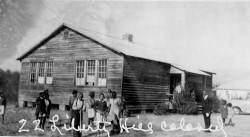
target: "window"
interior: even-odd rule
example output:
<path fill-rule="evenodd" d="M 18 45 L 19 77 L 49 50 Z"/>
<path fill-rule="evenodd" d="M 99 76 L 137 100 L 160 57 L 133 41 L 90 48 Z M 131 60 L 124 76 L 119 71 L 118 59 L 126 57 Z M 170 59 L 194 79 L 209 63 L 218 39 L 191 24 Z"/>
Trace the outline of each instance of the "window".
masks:
<path fill-rule="evenodd" d="M 84 85 L 85 81 L 84 72 L 84 65 L 85 67 L 84 62 L 85 64 L 84 60 L 80 60 L 82 61 L 76 61 L 76 85 Z"/>
<path fill-rule="evenodd" d="M 53 63 L 52 61 L 48 62 L 30 62 L 30 81 L 31 83 L 46 84 L 44 83 L 48 84 L 52 84 L 52 79 Z"/>
<path fill-rule="evenodd" d="M 52 79 L 53 81 L 52 74 L 53 66 L 53 62 L 52 61 L 50 62 L 46 62 L 46 84 L 52 84 Z"/>
<path fill-rule="evenodd" d="M 40 84 L 44 84 L 45 82 L 45 62 L 38 62 L 38 83 Z"/>
<path fill-rule="evenodd" d="M 36 69 L 37 63 L 35 62 L 31 62 L 30 65 L 30 81 L 31 83 L 35 83 L 36 81 Z"/>
<path fill-rule="evenodd" d="M 76 61 L 76 71 L 75 78 L 76 76 L 75 83 L 77 85 L 95 86 L 106 86 L 107 80 L 107 59 L 104 59 L 100 60 L 82 60 Z"/>
<path fill-rule="evenodd" d="M 98 86 L 106 86 L 107 71 L 107 60 L 99 60 L 98 73 Z"/>
<path fill-rule="evenodd" d="M 95 65 L 96 67 L 95 60 L 88 60 L 87 63 L 87 78 L 86 85 L 89 85 L 94 86 L 96 82 L 94 81 L 96 80 L 95 77 L 95 67 L 96 69 Z"/>

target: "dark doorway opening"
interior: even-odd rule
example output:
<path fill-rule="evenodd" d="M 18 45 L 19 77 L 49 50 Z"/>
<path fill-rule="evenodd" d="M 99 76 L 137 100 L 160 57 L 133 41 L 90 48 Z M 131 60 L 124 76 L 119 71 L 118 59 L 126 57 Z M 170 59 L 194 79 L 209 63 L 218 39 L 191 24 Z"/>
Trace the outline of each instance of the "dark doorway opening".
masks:
<path fill-rule="evenodd" d="M 170 74 L 170 92 L 172 95 L 175 88 L 178 83 L 181 83 L 181 74 Z"/>

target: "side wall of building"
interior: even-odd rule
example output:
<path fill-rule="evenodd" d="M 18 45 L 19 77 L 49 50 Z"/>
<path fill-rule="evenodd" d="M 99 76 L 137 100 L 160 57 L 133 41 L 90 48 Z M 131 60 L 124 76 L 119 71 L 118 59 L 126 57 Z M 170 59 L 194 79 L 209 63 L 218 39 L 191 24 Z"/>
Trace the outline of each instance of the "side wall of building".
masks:
<path fill-rule="evenodd" d="M 123 93 L 122 93 L 126 100 L 128 108 L 131 109 L 153 109 L 154 105 L 155 105 L 163 101 L 166 94 L 167 93 L 169 93 L 170 77 L 169 71 L 171 66 L 168 64 L 161 63 L 132 57 L 125 56 L 124 64 L 123 85 Z"/>

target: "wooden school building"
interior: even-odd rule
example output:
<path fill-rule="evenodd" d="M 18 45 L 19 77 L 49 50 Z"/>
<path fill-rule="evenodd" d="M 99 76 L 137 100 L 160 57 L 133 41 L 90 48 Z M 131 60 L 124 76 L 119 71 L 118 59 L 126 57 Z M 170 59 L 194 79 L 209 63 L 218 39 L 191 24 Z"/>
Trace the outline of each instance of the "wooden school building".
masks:
<path fill-rule="evenodd" d="M 43 39 L 17 59 L 21 61 L 21 72 L 18 101 L 21 107 L 25 106 L 29 103 L 34 102 L 42 90 L 49 89 L 50 98 L 53 104 L 57 105 L 61 110 L 65 110 L 72 91 L 75 89 L 84 94 L 84 98 L 88 98 L 88 93 L 93 90 L 96 94 L 96 99 L 100 93 L 107 93 L 107 89 L 117 92 L 118 96 L 124 97 L 130 110 L 137 109 L 141 110 L 152 109 L 154 105 L 163 101 L 165 95 L 171 92 L 170 87 L 178 81 L 185 85 L 186 82 L 196 82 L 202 86 L 206 83 L 208 86 L 202 88 L 211 88 L 212 78 L 212 74 L 198 70 L 194 71 L 177 67 L 167 61 L 156 56 L 157 52 L 153 50 L 137 44 L 133 43 L 133 36 L 129 34 L 125 34 L 122 39 L 88 30 L 64 23 L 58 27 L 48 36 Z"/>

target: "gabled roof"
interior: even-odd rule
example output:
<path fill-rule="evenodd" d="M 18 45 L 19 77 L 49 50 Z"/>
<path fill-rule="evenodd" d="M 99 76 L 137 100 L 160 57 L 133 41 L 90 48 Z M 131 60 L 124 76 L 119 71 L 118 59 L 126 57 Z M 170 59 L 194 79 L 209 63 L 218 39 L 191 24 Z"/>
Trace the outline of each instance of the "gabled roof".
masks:
<path fill-rule="evenodd" d="M 87 37 L 113 51 L 117 53 L 122 54 L 129 56 L 146 59 L 163 63 L 171 64 L 173 66 L 172 60 L 171 62 L 169 59 L 167 53 L 166 53 L 162 51 L 153 49 L 154 48 L 149 48 L 145 46 L 124 40 L 123 40 L 119 38 L 104 34 L 92 31 L 75 26 L 69 24 L 63 23 L 60 25 L 46 37 L 40 41 L 33 47 L 18 58 L 16 59 L 21 61 L 23 59 L 33 52 L 41 46 L 52 37 L 58 33 L 62 28 L 66 27 L 75 31 Z M 180 69 L 183 70 L 187 71 L 191 73 L 195 73 L 203 75 L 207 75 L 207 74 L 197 69 L 191 69 L 187 67 L 177 67 L 180 65 L 174 65 L 175 66 Z"/>

